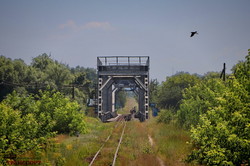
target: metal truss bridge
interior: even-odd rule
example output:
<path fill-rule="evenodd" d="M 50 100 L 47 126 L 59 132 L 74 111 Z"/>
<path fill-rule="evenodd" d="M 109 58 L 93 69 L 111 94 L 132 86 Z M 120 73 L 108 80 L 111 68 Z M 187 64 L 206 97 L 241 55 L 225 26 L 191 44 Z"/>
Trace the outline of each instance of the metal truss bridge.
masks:
<path fill-rule="evenodd" d="M 138 97 L 139 101 L 138 106 L 138 117 L 141 121 L 145 121 L 145 119 L 148 119 L 149 105 L 149 61 L 150 61 L 148 56 L 101 56 L 97 58 L 98 82 L 98 90 L 97 103 L 98 115 L 101 120 L 105 122 L 109 119 L 114 117 L 115 113 L 115 109 L 116 97 L 117 93 L 125 88 L 132 90 Z"/>

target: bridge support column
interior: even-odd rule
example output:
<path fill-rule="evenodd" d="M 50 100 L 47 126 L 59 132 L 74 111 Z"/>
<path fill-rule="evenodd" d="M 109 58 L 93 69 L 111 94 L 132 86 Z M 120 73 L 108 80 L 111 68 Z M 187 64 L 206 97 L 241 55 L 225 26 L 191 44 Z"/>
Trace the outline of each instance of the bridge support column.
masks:
<path fill-rule="evenodd" d="M 116 93 L 118 89 L 118 88 L 114 86 L 114 89 L 112 91 L 112 112 L 115 112 L 115 107 L 116 99 L 115 95 L 116 97 Z"/>
<path fill-rule="evenodd" d="M 144 80 L 145 90 L 144 94 L 145 100 L 144 105 L 145 103 L 145 118 L 148 119 L 149 118 L 148 114 L 149 116 L 149 95 L 148 88 L 149 90 L 148 85 L 148 77 L 145 77 Z"/>
<path fill-rule="evenodd" d="M 102 109 L 103 111 L 102 106 L 102 89 L 101 91 L 102 83 L 103 81 L 101 77 L 99 75 L 98 82 L 98 117 L 101 118 L 102 116 Z"/>

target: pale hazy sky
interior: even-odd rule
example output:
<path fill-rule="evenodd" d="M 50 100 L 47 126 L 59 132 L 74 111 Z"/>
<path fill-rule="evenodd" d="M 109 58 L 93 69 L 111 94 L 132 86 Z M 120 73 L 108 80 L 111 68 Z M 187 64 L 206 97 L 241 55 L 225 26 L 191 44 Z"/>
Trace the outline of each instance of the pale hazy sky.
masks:
<path fill-rule="evenodd" d="M 227 63 L 227 72 L 230 72 L 231 67 L 239 61 L 244 59 L 250 46 L 250 0 L 133 0 L 41 0 L 0 0 L 0 54 L 13 59 L 21 58 L 29 65 L 32 58 L 44 53 L 51 54 L 52 58 L 73 67 L 77 65 L 96 68 L 96 57 L 108 55 L 135 55 L 150 56 L 151 65 L 150 70 L 151 78 L 156 78 L 161 81 L 178 71 L 185 71 L 191 73 L 203 74 L 209 71 L 221 71 L 224 62 Z M 199 35 L 190 38 L 190 31 L 198 31 Z"/>

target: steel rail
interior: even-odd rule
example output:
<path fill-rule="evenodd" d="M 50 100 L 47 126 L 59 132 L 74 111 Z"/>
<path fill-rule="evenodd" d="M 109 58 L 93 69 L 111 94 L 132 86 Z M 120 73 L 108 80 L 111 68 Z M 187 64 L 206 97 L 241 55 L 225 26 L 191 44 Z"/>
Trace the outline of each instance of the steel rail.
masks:
<path fill-rule="evenodd" d="M 116 150 L 113 161 L 112 166 L 115 166 L 115 164 L 118 154 L 119 150 L 123 137 L 127 122 L 128 121 L 125 121 L 125 125 L 124 125 L 122 133 L 120 138 L 119 143 Z"/>
<path fill-rule="evenodd" d="M 101 151 L 110 138 L 114 132 L 114 129 L 118 127 L 120 125 L 118 124 L 122 124 L 124 121 L 120 120 L 121 121 L 117 121 L 121 123 L 118 123 L 114 126 L 114 128 L 111 133 L 106 139 L 102 145 L 93 158 L 89 165 L 89 166 L 93 166 L 92 165 Z M 125 125 L 123 126 L 126 126 L 126 121 L 125 121 Z M 122 136 L 124 132 L 124 128 L 122 134 Z M 121 138 L 120 139 L 121 141 Z M 120 142 L 119 143 L 120 145 Z"/>

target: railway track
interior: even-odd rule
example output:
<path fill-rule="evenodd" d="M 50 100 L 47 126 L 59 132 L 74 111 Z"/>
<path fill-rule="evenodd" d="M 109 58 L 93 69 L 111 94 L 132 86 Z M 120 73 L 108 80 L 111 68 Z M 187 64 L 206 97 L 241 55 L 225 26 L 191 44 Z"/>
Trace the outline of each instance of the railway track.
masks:
<path fill-rule="evenodd" d="M 126 126 L 128 119 L 128 115 L 119 115 L 121 116 L 116 119 L 116 125 L 115 125 L 113 130 L 109 136 L 106 139 L 100 148 L 96 153 L 92 159 L 92 160 L 89 165 L 89 166 L 100 165 L 110 165 L 115 166 L 116 161 L 118 156 L 118 154 L 123 138 L 125 132 Z"/>

